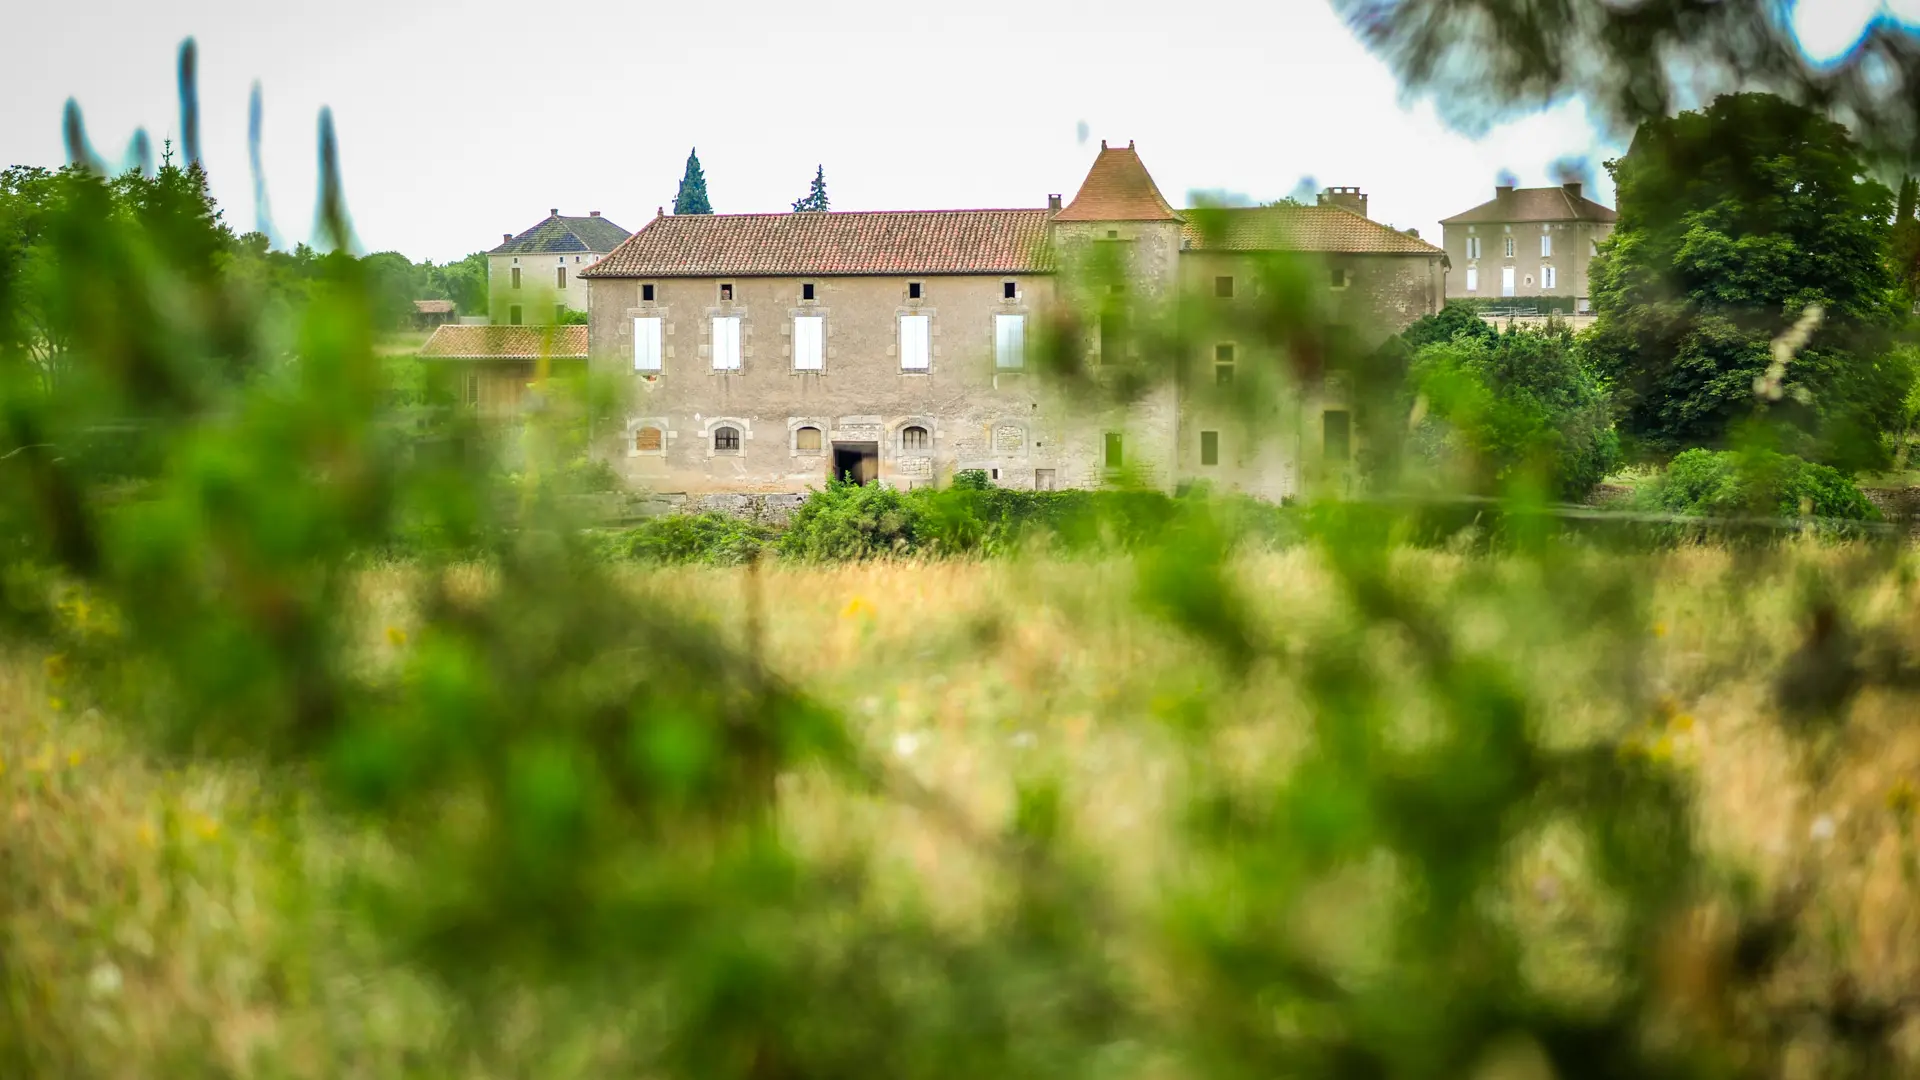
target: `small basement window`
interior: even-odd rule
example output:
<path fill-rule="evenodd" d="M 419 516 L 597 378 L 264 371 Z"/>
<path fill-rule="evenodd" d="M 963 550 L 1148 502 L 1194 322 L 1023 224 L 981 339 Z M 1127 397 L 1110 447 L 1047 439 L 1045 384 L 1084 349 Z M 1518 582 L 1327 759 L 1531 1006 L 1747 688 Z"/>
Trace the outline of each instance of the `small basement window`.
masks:
<path fill-rule="evenodd" d="M 737 452 L 740 448 L 740 433 L 738 429 L 730 426 L 722 426 L 714 430 L 714 450 L 718 452 Z"/>
<path fill-rule="evenodd" d="M 901 436 L 901 445 L 903 450 L 926 450 L 930 443 L 930 434 L 926 428 L 915 425 L 902 429 Z"/>

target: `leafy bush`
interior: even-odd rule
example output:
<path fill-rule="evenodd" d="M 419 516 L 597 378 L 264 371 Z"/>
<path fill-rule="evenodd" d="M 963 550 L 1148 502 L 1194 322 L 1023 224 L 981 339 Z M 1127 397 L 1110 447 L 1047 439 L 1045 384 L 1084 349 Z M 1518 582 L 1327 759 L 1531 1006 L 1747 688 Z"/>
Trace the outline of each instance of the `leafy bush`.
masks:
<path fill-rule="evenodd" d="M 601 539 L 600 550 L 604 555 L 659 564 L 703 564 L 725 566 L 742 565 L 756 558 L 773 543 L 777 535 L 773 526 L 711 511 L 694 515 L 668 514 L 650 519 L 637 526 L 610 534 Z"/>
<path fill-rule="evenodd" d="M 858 560 L 883 556 L 910 554 L 914 549 L 920 507 L 900 490 L 878 484 L 863 486 L 835 478 L 822 490 L 814 492 L 792 516 L 788 528 L 778 541 L 781 554 L 808 561 Z"/>
<path fill-rule="evenodd" d="M 1672 512 L 1713 517 L 1792 517 L 1807 516 L 1843 520 L 1878 520 L 1879 512 L 1849 477 L 1834 468 L 1771 451 L 1716 451 L 1693 449 L 1677 455 L 1659 480 L 1643 489 L 1646 504 Z"/>
<path fill-rule="evenodd" d="M 1619 443 L 1612 426 L 1607 389 L 1585 362 L 1570 330 L 1557 326 L 1542 330 L 1517 328 L 1495 335 L 1464 331 L 1445 341 L 1426 345 L 1415 355 L 1409 383 L 1429 407 L 1414 430 L 1413 447 L 1431 463 L 1456 467 L 1466 485 L 1492 494 L 1518 481 L 1529 481 L 1562 500 L 1579 500 L 1589 493 L 1619 461 Z"/>

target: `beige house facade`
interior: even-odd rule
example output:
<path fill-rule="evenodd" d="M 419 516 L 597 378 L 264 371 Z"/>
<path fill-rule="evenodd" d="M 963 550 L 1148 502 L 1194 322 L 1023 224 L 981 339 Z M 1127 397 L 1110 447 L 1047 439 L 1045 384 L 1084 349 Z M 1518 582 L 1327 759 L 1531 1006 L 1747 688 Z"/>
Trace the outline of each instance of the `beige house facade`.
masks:
<path fill-rule="evenodd" d="M 590 270 L 589 365 L 624 384 L 624 413 L 603 419 L 595 441 L 631 485 L 665 493 L 802 492 L 836 475 L 909 487 L 944 484 L 960 469 L 980 469 L 1002 487 L 1047 490 L 1129 481 L 1167 489 L 1197 479 L 1278 499 L 1296 491 L 1305 457 L 1316 466 L 1328 447 L 1325 416 L 1344 408 L 1337 377 L 1311 371 L 1312 390 L 1287 396 L 1284 417 L 1247 415 L 1245 394 L 1262 387 L 1263 357 L 1220 334 L 1178 335 L 1191 355 L 1145 358 L 1192 309 L 1231 324 L 1235 304 L 1251 314 L 1275 254 L 1300 260 L 1322 284 L 1320 303 L 1358 341 L 1378 341 L 1444 304 L 1444 252 L 1343 206 L 1177 211 L 1163 199 L 1134 148 L 1103 148 L 1075 200 L 1034 209 L 658 216 Z M 1166 358 L 1181 369 L 1132 395 L 1105 392 L 1123 372 Z M 1040 366 L 1061 351 L 1085 361 L 1080 378 L 1054 378 Z M 1290 441 L 1232 434 L 1249 421 L 1268 430 L 1291 429 Z M 1330 446 L 1344 457 L 1352 448 L 1342 427 Z"/>
<path fill-rule="evenodd" d="M 488 252 L 490 321 L 497 325 L 544 325 L 565 321 L 566 312 L 587 312 L 589 284 L 579 276 L 631 235 L 593 210 L 585 217 L 562 216 L 556 207 L 544 220 L 518 234 L 504 234 L 502 243 Z"/>
<path fill-rule="evenodd" d="M 1442 221 L 1444 248 L 1455 271 L 1449 278 L 1448 299 L 1493 301 L 1496 307 L 1527 308 L 1526 301 L 1564 313 L 1583 314 L 1591 310 L 1590 265 L 1601 243 L 1610 235 L 1617 219 L 1616 211 L 1584 196 L 1582 184 L 1576 182 L 1548 188 L 1496 187 L 1494 199 Z"/>

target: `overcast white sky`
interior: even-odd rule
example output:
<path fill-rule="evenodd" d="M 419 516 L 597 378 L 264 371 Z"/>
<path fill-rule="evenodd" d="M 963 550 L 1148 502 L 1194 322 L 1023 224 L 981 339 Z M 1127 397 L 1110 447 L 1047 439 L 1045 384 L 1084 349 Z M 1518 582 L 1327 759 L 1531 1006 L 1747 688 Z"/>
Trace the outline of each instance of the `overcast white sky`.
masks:
<path fill-rule="evenodd" d="M 0 65 L 0 164 L 62 164 L 61 107 L 70 94 L 81 103 L 93 146 L 117 163 L 137 126 L 155 140 L 177 136 L 176 50 L 183 37 L 198 38 L 204 153 L 217 197 L 237 229 L 254 225 L 247 150 L 247 91 L 256 77 L 263 84 L 265 172 L 277 227 L 288 240 L 309 239 L 314 214 L 316 113 L 330 104 L 340 133 L 346 194 L 361 247 L 442 261 L 489 247 L 558 207 L 574 215 L 594 209 L 634 230 L 672 199 L 689 147 L 697 145 L 717 212 L 785 211 L 822 163 L 835 210 L 1040 206 L 1051 191 L 1071 197 L 1102 140 L 1133 141 L 1170 201 L 1210 188 L 1263 199 L 1289 194 L 1304 176 L 1365 189 L 1375 218 L 1437 237 L 1439 219 L 1486 200 L 1501 169 L 1529 185 L 1550 183 L 1549 163 L 1567 154 L 1588 156 L 1610 203 L 1599 162 L 1622 151 L 1595 135 L 1578 105 L 1524 118 L 1476 141 L 1444 129 L 1427 105 L 1405 106 L 1387 70 L 1358 45 L 1323 0 L 1229 0 L 1193 8 L 1125 0 L 1041 0 L 918 7 L 887 0 L 565 3 L 336 0 L 328 5 L 233 0 L 71 0 L 8 4 L 6 62 Z"/>

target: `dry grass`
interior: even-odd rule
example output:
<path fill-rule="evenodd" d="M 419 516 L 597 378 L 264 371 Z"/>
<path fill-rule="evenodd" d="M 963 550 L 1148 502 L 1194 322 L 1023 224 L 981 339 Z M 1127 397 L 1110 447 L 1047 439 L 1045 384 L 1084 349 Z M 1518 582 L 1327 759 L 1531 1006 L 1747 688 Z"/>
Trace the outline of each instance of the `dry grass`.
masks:
<path fill-rule="evenodd" d="M 32 1046 L 0 1047 L 0 1065 L 64 1077 L 198 1075 L 207 1061 L 234 1075 L 406 1075 L 443 1052 L 448 1004 L 429 986 L 389 963 L 324 903 L 345 862 L 374 856 L 372 842 L 299 805 L 298 784 L 221 766 L 165 767 L 124 743 L 101 717 L 64 712 L 59 670 L 35 655 L 0 660 L 0 833 L 6 877 L 0 946 L 13 1030 L 33 1032 Z M 1074 830 L 1101 856 L 1121 899 L 1146 897 L 1178 862 L 1165 815 L 1185 767 L 1163 723 L 1194 701 L 1245 721 L 1222 729 L 1210 759 L 1251 773 L 1294 750 L 1302 736 L 1297 694 L 1283 672 L 1260 670 L 1230 686 L 1204 652 L 1137 609 L 1132 563 L 1112 562 L 910 563 L 747 571 L 691 569 L 636 576 L 636 587 L 726 627 L 787 677 L 841 710 L 875 756 L 937 793 L 984 833 L 1006 827 L 1019 778 L 1045 772 L 1064 782 Z M 1864 995 L 1890 999 L 1920 985 L 1920 929 L 1914 791 L 1920 780 L 1920 697 L 1870 690 L 1828 735 L 1793 735 L 1772 709 L 1769 681 L 1799 637 L 1793 577 L 1743 578 L 1750 570 L 1722 552 L 1689 550 L 1654 562 L 1646 669 L 1619 671 L 1603 641 L 1534 642 L 1548 721 L 1572 738 L 1613 737 L 1647 724 L 1652 750 L 1695 779 L 1701 839 L 1719 861 L 1754 878 L 1761 897 L 1805 888 L 1809 927 L 1793 968 L 1808 985 L 1847 976 Z M 863 845 L 952 920 L 978 918 L 991 878 L 949 828 L 898 804 L 851 798 L 813 777 L 788 778 L 785 823 L 796 846 L 819 851 Z M 1338 608 L 1314 554 L 1301 551 L 1256 557 L 1239 569 L 1280 636 L 1310 634 Z M 363 581 L 371 665 L 406 645 L 403 570 L 371 570 Z M 1886 627 L 1920 656 L 1920 609 L 1908 577 L 1889 573 L 1865 596 L 1859 618 Z M 1586 689 L 1609 679 L 1638 678 L 1658 705 L 1652 720 L 1598 705 Z M 1529 631 L 1461 613 L 1461 635 L 1477 648 L 1501 649 Z M 1406 554 L 1403 572 L 1441 582 L 1464 564 L 1453 556 Z M 1544 880 L 1566 860 L 1549 842 L 1522 857 L 1529 880 Z M 1802 570 L 1840 557 L 1810 550 L 1795 557 Z"/>

